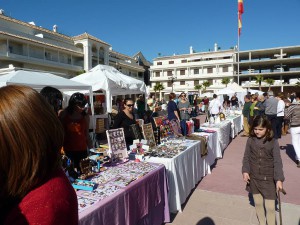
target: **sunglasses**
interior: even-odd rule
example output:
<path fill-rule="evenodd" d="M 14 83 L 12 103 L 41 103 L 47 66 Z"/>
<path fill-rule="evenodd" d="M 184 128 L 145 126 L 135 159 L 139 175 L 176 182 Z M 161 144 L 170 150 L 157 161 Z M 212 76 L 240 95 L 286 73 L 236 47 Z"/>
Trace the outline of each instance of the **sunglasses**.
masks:
<path fill-rule="evenodd" d="M 125 106 L 131 107 L 135 106 L 133 104 L 129 104 Z"/>

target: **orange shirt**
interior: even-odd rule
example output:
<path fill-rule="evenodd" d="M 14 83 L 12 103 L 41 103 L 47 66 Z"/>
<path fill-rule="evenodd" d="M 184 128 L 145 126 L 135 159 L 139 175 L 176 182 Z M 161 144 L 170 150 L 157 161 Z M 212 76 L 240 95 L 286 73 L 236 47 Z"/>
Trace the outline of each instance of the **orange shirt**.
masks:
<path fill-rule="evenodd" d="M 87 143 L 86 134 L 87 126 L 86 121 L 84 116 L 83 115 L 81 119 L 76 120 L 72 120 L 68 114 L 67 114 L 63 122 L 64 130 L 65 131 L 64 144 L 63 149 L 64 147 L 64 151 L 86 151 L 87 149 Z"/>

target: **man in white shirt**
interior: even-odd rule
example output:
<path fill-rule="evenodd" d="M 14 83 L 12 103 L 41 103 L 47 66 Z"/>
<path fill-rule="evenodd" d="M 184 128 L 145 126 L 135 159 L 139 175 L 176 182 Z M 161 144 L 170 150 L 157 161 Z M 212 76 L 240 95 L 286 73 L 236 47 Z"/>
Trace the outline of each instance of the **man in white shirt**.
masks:
<path fill-rule="evenodd" d="M 209 111 L 211 116 L 215 116 L 219 114 L 221 109 L 221 104 L 219 100 L 218 98 L 217 100 L 217 95 L 215 94 L 213 95 L 213 99 L 214 100 L 210 101 L 209 106 Z"/>

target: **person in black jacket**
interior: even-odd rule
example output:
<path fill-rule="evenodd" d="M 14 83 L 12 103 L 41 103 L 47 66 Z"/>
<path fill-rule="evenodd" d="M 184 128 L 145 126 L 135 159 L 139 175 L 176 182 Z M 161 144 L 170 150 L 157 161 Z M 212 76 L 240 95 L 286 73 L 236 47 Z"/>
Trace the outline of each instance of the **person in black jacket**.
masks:
<path fill-rule="evenodd" d="M 130 125 L 136 124 L 136 121 L 133 113 L 134 103 L 132 99 L 130 98 L 126 98 L 124 101 L 124 110 L 120 111 L 116 116 L 114 120 L 113 129 L 119 128 L 123 128 L 124 130 L 125 139 L 127 147 L 133 144 L 134 136 L 133 138 L 133 133 L 130 129 Z"/>

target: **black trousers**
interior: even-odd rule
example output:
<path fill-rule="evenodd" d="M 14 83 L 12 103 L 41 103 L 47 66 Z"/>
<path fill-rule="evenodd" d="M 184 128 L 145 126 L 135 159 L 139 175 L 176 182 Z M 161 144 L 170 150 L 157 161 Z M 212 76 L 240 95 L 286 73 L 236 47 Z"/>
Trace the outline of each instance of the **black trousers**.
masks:
<path fill-rule="evenodd" d="M 274 138 L 277 139 L 278 139 L 277 130 L 277 116 L 276 114 L 274 115 L 266 115 L 270 122 L 272 127 L 272 130 L 274 134 Z"/>
<path fill-rule="evenodd" d="M 276 120 L 276 134 L 278 138 L 281 138 L 282 133 L 283 119 L 285 117 L 281 116 L 279 117 L 277 117 Z"/>

